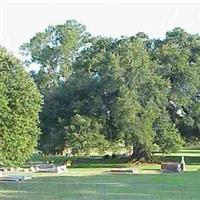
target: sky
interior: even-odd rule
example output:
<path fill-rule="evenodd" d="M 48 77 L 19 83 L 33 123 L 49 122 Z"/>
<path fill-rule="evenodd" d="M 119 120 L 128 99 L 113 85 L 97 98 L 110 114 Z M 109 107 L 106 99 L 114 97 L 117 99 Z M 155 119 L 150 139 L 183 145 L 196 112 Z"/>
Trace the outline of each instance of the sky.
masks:
<path fill-rule="evenodd" d="M 0 44 L 19 57 L 19 46 L 26 42 L 38 32 L 44 31 L 44 29 L 51 25 L 61 24 L 70 19 L 74 19 L 83 24 L 86 25 L 88 31 L 93 35 L 97 35 L 117 37 L 124 35 L 130 36 L 135 34 L 140 31 L 147 33 L 152 38 L 163 38 L 166 32 L 176 27 L 183 27 L 187 32 L 200 34 L 200 0 L 167 0 L 169 1 L 161 0 L 122 0 L 73 0 L 14 0 L 0 0 Z"/>

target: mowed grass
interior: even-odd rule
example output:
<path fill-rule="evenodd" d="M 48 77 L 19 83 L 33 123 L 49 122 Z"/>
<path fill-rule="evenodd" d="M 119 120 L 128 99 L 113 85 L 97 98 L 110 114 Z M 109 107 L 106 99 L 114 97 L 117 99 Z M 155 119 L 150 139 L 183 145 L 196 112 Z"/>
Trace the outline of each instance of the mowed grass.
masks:
<path fill-rule="evenodd" d="M 154 200 L 158 199 L 161 200 L 175 200 L 179 199 L 184 200 L 198 200 L 200 196 L 199 183 L 200 185 L 200 172 L 186 172 L 181 174 L 164 174 L 150 175 L 146 174 L 134 175 L 112 175 L 106 174 L 90 176 L 64 176 L 40 177 L 34 178 L 31 182 L 29 181 L 20 184 L 14 183 L 3 183 L 1 186 L 1 200 L 15 199 L 18 200 L 51 200 L 62 200 L 66 199 L 73 200 L 96 200 L 100 199 L 117 200 L 129 200 L 134 199 L 141 200 L 145 199 Z"/>
<path fill-rule="evenodd" d="M 1 188 L 0 200 L 12 200 L 10 199 L 19 200 L 73 200 L 117 200 L 164 200 L 200 200 L 200 150 L 193 151 L 193 150 L 188 151 L 184 150 L 176 154 L 166 155 L 156 155 L 161 157 L 161 159 L 170 161 L 173 160 L 180 160 L 181 156 L 185 154 L 186 164 L 186 172 L 182 173 L 160 173 L 159 169 L 161 165 L 155 164 L 143 164 L 131 167 L 139 169 L 140 174 L 112 174 L 107 172 L 113 167 L 130 167 L 130 164 L 128 160 L 122 159 L 117 161 L 117 159 L 106 160 L 98 158 L 99 157 L 83 158 L 74 160 L 74 168 L 70 168 L 66 174 L 52 174 L 38 173 L 30 174 L 34 176 L 33 180 L 21 183 L 1 183 Z M 56 157 L 57 161 L 64 158 L 60 157 Z"/>

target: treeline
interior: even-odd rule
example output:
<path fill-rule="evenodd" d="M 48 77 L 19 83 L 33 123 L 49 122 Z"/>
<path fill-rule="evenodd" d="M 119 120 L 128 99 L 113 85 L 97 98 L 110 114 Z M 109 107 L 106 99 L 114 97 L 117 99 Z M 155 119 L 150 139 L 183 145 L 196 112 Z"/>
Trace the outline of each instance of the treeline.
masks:
<path fill-rule="evenodd" d="M 167 32 L 164 40 L 158 39 L 150 39 L 145 33 L 141 32 L 131 37 L 112 38 L 100 37 L 94 37 L 89 34 L 84 26 L 72 20 L 61 25 L 50 26 L 43 32 L 38 33 L 20 48 L 26 59 L 26 64 L 39 66 L 39 70 L 30 72 L 44 98 L 43 110 L 40 115 L 40 126 L 42 133 L 38 144 L 39 149 L 47 153 L 55 154 L 64 152 L 67 148 L 71 148 L 74 154 L 89 153 L 95 148 L 102 152 L 107 149 L 111 149 L 120 146 L 132 147 L 134 159 L 142 158 L 150 159 L 152 151 L 170 152 L 178 150 L 186 142 L 196 138 L 200 138 L 200 86 L 200 36 L 189 34 L 179 27 Z"/>

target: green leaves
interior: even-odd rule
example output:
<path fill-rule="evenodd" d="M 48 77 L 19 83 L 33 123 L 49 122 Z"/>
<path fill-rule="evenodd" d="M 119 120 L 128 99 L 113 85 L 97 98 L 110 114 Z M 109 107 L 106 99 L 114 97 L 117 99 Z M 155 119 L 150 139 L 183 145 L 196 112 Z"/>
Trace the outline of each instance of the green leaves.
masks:
<path fill-rule="evenodd" d="M 0 159 L 3 164 L 13 164 L 11 165 L 19 164 L 26 160 L 32 153 L 37 144 L 38 136 L 40 132 L 38 125 L 38 114 L 41 108 L 41 98 L 36 86 L 32 80 L 22 67 L 17 59 L 7 53 L 5 49 L 1 48 L 0 51 L 0 117 Z"/>
<path fill-rule="evenodd" d="M 156 139 L 155 137 L 156 144 L 158 144 L 160 148 L 159 150 L 164 153 L 169 153 L 179 151 L 183 144 L 184 144 L 183 140 L 180 135 L 180 134 L 174 124 L 173 125 L 170 121 L 170 119 L 166 112 L 165 115 L 163 112 L 163 115 L 159 115 L 161 116 L 157 119 L 156 124 L 155 130 L 156 132 Z"/>
<path fill-rule="evenodd" d="M 95 118 L 91 118 L 77 114 L 72 119 L 69 126 L 66 129 L 66 142 L 68 147 L 72 148 L 74 154 L 88 154 L 95 149 L 101 152 L 105 149 L 108 148 L 108 143 L 102 133 L 102 126 L 100 123 L 99 124 Z"/>
<path fill-rule="evenodd" d="M 60 25 L 48 27 L 44 32 L 36 34 L 28 43 L 21 47 L 28 56 L 27 60 L 40 66 L 40 70 L 31 74 L 44 96 L 44 103 L 43 111 L 40 116 L 42 132 L 39 146 L 45 153 L 63 153 L 67 144 L 76 153 L 89 153 L 95 146 L 99 148 L 105 144 L 122 144 L 133 148 L 133 156 L 137 158 L 144 157 L 149 159 L 155 145 L 159 147 L 161 151 L 174 151 L 180 148 L 183 143 L 181 136 L 187 136 L 186 131 L 191 135 L 199 135 L 199 103 L 196 99 L 200 86 L 200 36 L 192 35 L 179 28 L 167 32 L 165 39 L 150 39 L 145 33 L 141 32 L 131 37 L 123 37 L 118 39 L 101 37 L 92 37 L 86 31 L 86 27 L 73 20 Z M 7 106 L 8 98 L 1 98 L 3 109 L 11 109 Z M 20 105 L 20 98 L 15 105 Z M 4 85 L 0 85 L 3 91 Z"/>
<path fill-rule="evenodd" d="M 199 65 L 195 62 L 191 62 L 191 57 L 194 57 L 194 53 L 199 54 L 197 50 L 196 45 L 200 42 L 200 38 L 191 35 L 185 32 L 181 28 L 177 28 L 170 32 L 167 33 L 166 38 L 161 46 L 154 51 L 157 59 L 160 66 L 159 69 L 159 73 L 164 79 L 168 79 L 171 84 L 171 89 L 169 94 L 169 98 L 173 101 L 181 105 L 187 105 L 191 99 L 191 97 L 195 95 L 198 90 L 200 86 Z M 194 41 L 196 37 L 196 43 Z M 195 47 L 196 51 L 193 51 Z"/>
<path fill-rule="evenodd" d="M 90 34 L 87 32 L 85 27 L 74 20 L 69 20 L 63 24 L 54 26 L 50 26 L 43 32 L 37 33 L 29 42 L 22 45 L 21 48 L 22 54 L 26 57 L 25 62 L 29 65 L 33 63 L 37 64 L 40 68 L 38 73 L 34 75 L 35 80 L 38 85 L 40 90 L 44 93 L 52 87 L 58 86 L 61 83 L 67 81 L 70 75 L 73 71 L 72 64 L 76 58 L 79 54 L 81 48 L 85 48 L 90 42 Z"/>

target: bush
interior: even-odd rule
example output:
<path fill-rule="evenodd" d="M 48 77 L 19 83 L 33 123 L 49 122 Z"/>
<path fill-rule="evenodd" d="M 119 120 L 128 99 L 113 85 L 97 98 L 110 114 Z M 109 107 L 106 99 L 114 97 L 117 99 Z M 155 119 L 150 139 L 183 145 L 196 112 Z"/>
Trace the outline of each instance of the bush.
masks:
<path fill-rule="evenodd" d="M 110 159 L 110 155 L 106 154 L 105 156 L 104 154 L 104 159 Z"/>
<path fill-rule="evenodd" d="M 117 154 L 112 154 L 112 158 L 117 158 Z"/>

